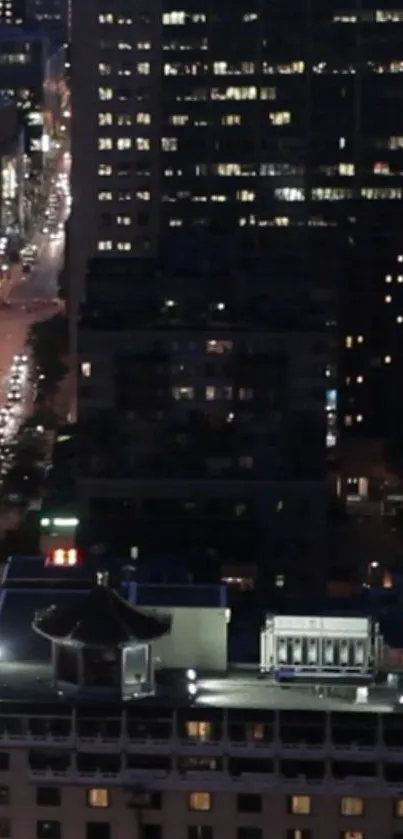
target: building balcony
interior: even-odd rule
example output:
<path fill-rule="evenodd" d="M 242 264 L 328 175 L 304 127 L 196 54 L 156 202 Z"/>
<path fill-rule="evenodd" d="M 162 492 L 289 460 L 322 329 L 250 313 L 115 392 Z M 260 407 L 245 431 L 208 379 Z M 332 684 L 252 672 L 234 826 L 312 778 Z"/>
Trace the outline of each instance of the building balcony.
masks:
<path fill-rule="evenodd" d="M 172 754 L 174 747 L 174 742 L 172 738 L 162 739 L 155 739 L 150 737 L 140 738 L 133 738 L 127 735 L 121 735 L 114 738 L 100 734 L 92 737 L 77 734 L 73 739 L 73 744 L 78 751 L 83 751 L 87 753 L 107 752 L 116 753 L 123 751 L 130 753 L 161 755 Z"/>
<path fill-rule="evenodd" d="M 176 754 L 186 756 L 188 755 L 202 757 L 200 756 L 211 757 L 222 755 L 225 750 L 225 744 L 223 740 L 201 740 L 189 738 L 181 738 L 175 740 L 172 744 L 171 748 Z"/>
<path fill-rule="evenodd" d="M 232 757 L 253 758 L 266 758 L 277 757 L 318 760 L 333 756 L 339 760 L 353 760 L 368 761 L 381 758 L 397 763 L 401 762 L 402 746 L 385 743 L 381 738 L 372 743 L 337 743 L 329 737 L 321 743 L 311 743 L 302 741 L 290 742 L 275 738 L 271 740 L 232 740 L 224 736 L 216 740 L 206 740 L 169 736 L 165 738 L 149 736 L 141 737 L 133 737 L 122 730 L 114 736 L 110 733 L 97 733 L 93 735 L 86 735 L 75 732 L 73 727 L 64 734 L 59 732 L 35 732 L 24 726 L 21 730 L 12 732 L 4 730 L 0 733 L 0 748 L 24 747 L 29 748 L 36 748 L 48 745 L 74 748 L 81 752 L 90 752 L 117 753 L 122 752 L 159 755 L 175 754 L 186 756 L 220 756 L 227 754 Z"/>
<path fill-rule="evenodd" d="M 29 768 L 28 777 L 30 782 L 42 784 L 112 786 L 131 788 L 141 785 L 150 791 L 169 791 L 178 790 L 191 791 L 197 788 L 208 792 L 225 791 L 233 793 L 248 793 L 263 794 L 268 791 L 276 791 L 286 794 L 294 794 L 297 789 L 298 794 L 315 795 L 356 795 L 362 797 L 377 795 L 393 797 L 401 793 L 403 783 L 396 781 L 388 781 L 379 773 L 372 778 L 356 776 L 349 776 L 339 780 L 326 772 L 320 779 L 301 775 L 286 779 L 278 772 L 243 772 L 237 775 L 232 775 L 226 770 L 218 771 L 187 771 L 152 769 L 136 769 L 124 768 L 115 772 L 98 769 L 91 771 L 79 770 L 74 764 L 65 769 L 49 768 Z"/>
<path fill-rule="evenodd" d="M 29 780 L 35 782 L 77 784 L 90 784 L 97 782 L 110 785 L 119 784 L 122 782 L 122 772 L 109 772 L 100 770 L 88 771 L 78 771 L 75 767 L 71 766 L 64 769 L 58 769 L 49 767 L 41 769 L 30 767 L 28 771 Z"/>
<path fill-rule="evenodd" d="M 32 747 L 34 748 L 39 746 L 50 745 L 54 746 L 61 745 L 71 747 L 74 745 L 74 738 L 72 732 L 65 734 L 67 735 L 55 734 L 50 732 L 42 734 L 36 734 L 28 730 L 17 733 L 10 733 L 4 730 L 0 735 L 0 748 L 10 748 L 18 746 Z"/>
<path fill-rule="evenodd" d="M 274 740 L 270 741 L 266 740 L 257 740 L 239 741 L 227 740 L 225 744 L 225 749 L 230 756 L 250 758 L 270 758 L 279 753 L 281 747 L 279 742 Z"/>

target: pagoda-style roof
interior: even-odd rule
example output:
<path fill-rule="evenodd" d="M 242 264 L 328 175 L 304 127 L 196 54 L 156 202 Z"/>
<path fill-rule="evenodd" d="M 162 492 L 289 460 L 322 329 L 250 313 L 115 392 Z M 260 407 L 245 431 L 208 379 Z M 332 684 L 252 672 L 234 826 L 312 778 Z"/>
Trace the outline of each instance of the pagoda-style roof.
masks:
<path fill-rule="evenodd" d="M 97 584 L 85 598 L 67 605 L 53 605 L 35 617 L 32 626 L 36 632 L 54 641 L 74 643 L 91 647 L 111 647 L 130 643 L 151 641 L 162 636 L 170 631 L 171 618 L 148 614 L 134 607 L 109 587 L 107 575 L 99 573 Z"/>

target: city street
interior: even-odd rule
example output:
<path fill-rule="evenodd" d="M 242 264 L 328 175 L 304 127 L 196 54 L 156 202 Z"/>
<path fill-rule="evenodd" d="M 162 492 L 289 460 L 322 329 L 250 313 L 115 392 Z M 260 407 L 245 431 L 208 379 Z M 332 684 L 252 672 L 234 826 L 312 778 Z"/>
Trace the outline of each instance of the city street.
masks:
<path fill-rule="evenodd" d="M 16 360 L 24 353 L 29 328 L 33 323 L 50 317 L 60 309 L 58 297 L 58 275 L 63 263 L 65 241 L 64 228 L 70 209 L 70 195 L 68 181 L 69 160 L 65 159 L 56 174 L 44 219 L 38 221 L 39 229 L 22 252 L 22 265 L 0 309 L 0 334 L 2 339 L 0 343 L 0 435 L 2 445 L 0 455 L 0 475 L 4 475 L 7 470 L 7 446 L 14 438 L 22 421 L 32 409 L 32 397 L 29 373 L 29 361 L 27 357 L 27 374 L 18 368 L 20 376 L 16 382 Z"/>

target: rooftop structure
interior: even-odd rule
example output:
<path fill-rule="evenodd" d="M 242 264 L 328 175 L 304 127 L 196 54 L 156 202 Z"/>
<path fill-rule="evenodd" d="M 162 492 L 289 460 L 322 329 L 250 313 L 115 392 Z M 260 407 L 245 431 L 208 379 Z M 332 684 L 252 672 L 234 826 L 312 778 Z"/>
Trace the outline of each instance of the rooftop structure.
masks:
<path fill-rule="evenodd" d="M 164 607 L 165 622 L 150 608 L 133 607 L 109 587 L 104 573 L 83 592 L 73 591 L 60 578 L 57 589 L 31 588 L 25 575 L 25 588 L 6 587 L 16 576 L 17 563 L 10 563 L 0 600 L 1 675 L 0 692 L 0 754 L 2 821 L 15 836 L 44 839 L 46 832 L 60 839 L 112 839 L 114 824 L 137 839 L 196 839 L 208 826 L 207 839 L 248 839 L 252 824 L 252 839 L 265 839 L 265 825 L 272 819 L 271 839 L 397 839 L 403 811 L 401 752 L 403 745 L 399 676 L 393 673 L 384 684 L 377 684 L 375 671 L 364 698 L 362 683 L 341 673 L 346 640 L 350 633 L 350 656 L 371 642 L 370 622 L 326 624 L 325 619 L 269 616 L 261 637 L 282 657 L 285 636 L 288 658 L 296 673 L 307 665 L 312 668 L 307 680 L 281 685 L 273 661 L 261 660 L 268 665 L 266 675 L 238 666 L 213 673 L 203 669 L 163 666 L 164 650 L 156 646 L 162 641 L 178 646 L 175 624 L 180 606 Z M 207 608 L 211 624 L 217 606 L 189 606 L 193 619 L 184 634 L 194 646 L 196 662 L 201 613 Z M 333 662 L 339 661 L 339 673 L 319 672 L 321 650 L 328 651 L 333 632 Z M 146 693 L 136 676 L 144 645 L 150 653 L 144 673 L 155 677 Z M 161 600 L 149 586 L 143 589 L 144 601 Z M 374 668 L 369 656 L 357 655 L 360 667 Z M 133 676 L 129 691 L 124 675 L 128 669 Z M 54 570 L 47 567 L 43 579 Z M 135 593 L 140 602 L 140 585 Z"/>
<path fill-rule="evenodd" d="M 125 600 L 109 587 L 106 573 L 99 572 L 96 585 L 83 575 L 79 589 L 76 569 L 56 569 L 43 566 L 43 560 L 21 558 L 11 561 L 4 576 L 0 608 L 0 631 L 4 700 L 10 694 L 22 700 L 28 699 L 30 688 L 48 698 L 64 695 L 69 701 L 86 699 L 91 695 L 105 701 L 105 689 L 115 687 L 110 699 L 129 701 L 134 698 L 133 673 L 138 677 L 141 669 L 139 657 L 130 658 L 129 650 L 146 650 L 151 682 L 148 692 L 152 702 L 176 705 L 182 702 L 205 706 L 254 708 L 259 707 L 283 708 L 295 705 L 316 710 L 391 711 L 399 708 L 400 676 L 378 679 L 382 666 L 382 640 L 375 624 L 366 618 L 269 617 L 262 628 L 260 663 L 254 670 L 235 662 L 229 666 L 226 649 L 226 629 L 231 619 L 221 588 L 190 586 L 142 586 L 131 582 Z M 200 635 L 207 635 L 212 626 L 216 653 L 210 650 L 210 663 L 204 661 Z M 193 670 L 197 689 L 187 694 L 185 672 Z M 130 687 L 125 686 L 124 668 L 131 673 Z M 91 683 L 84 678 L 84 663 L 91 671 Z M 68 671 L 75 674 L 75 683 L 62 676 Z M 34 578 L 41 565 L 44 576 Z M 45 579 L 52 580 L 52 587 L 47 587 Z M 16 585 L 20 573 L 22 588 Z M 220 632 L 223 646 L 220 653 Z M 193 648 L 193 660 L 188 654 Z"/>

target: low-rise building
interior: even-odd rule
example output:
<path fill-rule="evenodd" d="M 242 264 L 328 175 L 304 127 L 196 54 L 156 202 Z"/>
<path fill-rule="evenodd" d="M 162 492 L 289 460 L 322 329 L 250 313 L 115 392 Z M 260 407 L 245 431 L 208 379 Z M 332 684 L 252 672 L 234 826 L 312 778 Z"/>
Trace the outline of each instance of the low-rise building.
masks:
<path fill-rule="evenodd" d="M 162 665 L 154 650 L 159 638 L 171 638 L 172 616 L 166 613 L 156 616 L 150 608 L 139 609 L 117 596 L 101 573 L 96 586 L 66 569 L 53 569 L 41 580 L 17 576 L 3 579 L 0 607 L 2 674 L 0 714 L 1 832 L 8 839 L 112 839 L 117 835 L 129 835 L 136 839 L 349 839 L 400 839 L 403 821 L 403 774 L 400 757 L 403 741 L 397 675 L 382 687 L 371 681 L 364 704 L 357 702 L 356 684 L 332 674 L 333 684 L 325 687 L 316 680 L 283 688 L 273 678 L 240 668 L 209 674 L 195 667 L 185 670 Z M 199 627 L 193 626 L 195 645 Z"/>

